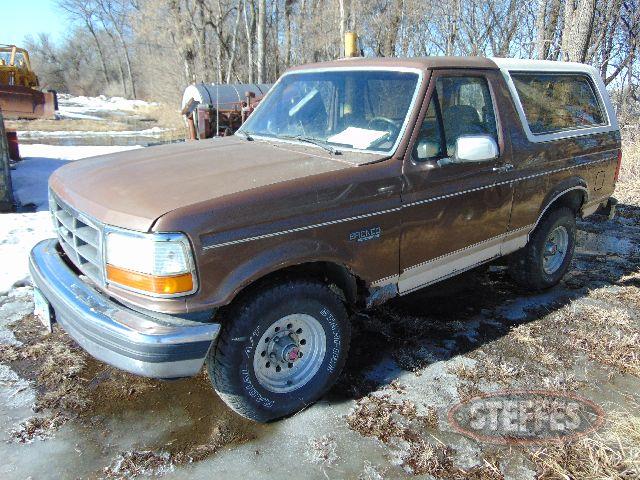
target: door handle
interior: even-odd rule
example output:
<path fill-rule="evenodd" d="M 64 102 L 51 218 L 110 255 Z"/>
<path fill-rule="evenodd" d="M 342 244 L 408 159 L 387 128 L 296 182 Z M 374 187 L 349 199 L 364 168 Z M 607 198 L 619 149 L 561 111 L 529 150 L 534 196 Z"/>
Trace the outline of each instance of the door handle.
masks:
<path fill-rule="evenodd" d="M 396 187 L 396 185 L 386 185 L 388 186 L 383 186 L 378 188 L 378 193 L 382 194 L 389 193 L 395 191 Z"/>
<path fill-rule="evenodd" d="M 493 172 L 500 173 L 505 173 L 514 169 L 514 166 L 511 164 L 507 163 L 502 166 L 498 167 L 493 167 L 492 170 Z"/>

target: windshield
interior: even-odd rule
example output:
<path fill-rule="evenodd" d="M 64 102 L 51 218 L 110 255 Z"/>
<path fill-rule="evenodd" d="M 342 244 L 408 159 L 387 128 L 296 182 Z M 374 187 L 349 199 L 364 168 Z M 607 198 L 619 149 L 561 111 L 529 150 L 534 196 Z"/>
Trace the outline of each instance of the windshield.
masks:
<path fill-rule="evenodd" d="M 417 86 L 419 75 L 413 72 L 365 70 L 345 70 L 293 73 L 284 76 L 277 84 L 243 126 L 241 130 L 246 134 L 275 138 L 312 141 L 332 146 L 362 150 L 388 152 L 393 149 L 400 134 Z"/>

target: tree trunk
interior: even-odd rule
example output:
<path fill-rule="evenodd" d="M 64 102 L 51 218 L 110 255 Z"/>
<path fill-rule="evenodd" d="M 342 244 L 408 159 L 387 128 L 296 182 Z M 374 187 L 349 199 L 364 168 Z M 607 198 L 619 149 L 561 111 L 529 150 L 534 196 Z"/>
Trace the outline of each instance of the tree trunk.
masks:
<path fill-rule="evenodd" d="M 189 84 L 195 81 L 194 75 L 195 73 L 195 64 L 194 66 L 195 53 L 193 49 L 193 41 L 191 37 L 191 33 L 184 21 L 184 14 L 179 0 L 169 0 L 169 8 L 172 13 L 177 25 L 178 36 L 177 41 L 182 63 L 183 63 L 185 83 Z"/>
<path fill-rule="evenodd" d="M 291 30 L 291 17 L 294 0 L 285 0 L 285 66 L 288 68 L 291 64 L 292 55 Z"/>
<path fill-rule="evenodd" d="M 391 7 L 392 8 L 389 25 L 386 29 L 386 34 L 383 35 L 382 55 L 386 57 L 391 57 L 395 56 L 397 38 L 402 18 L 404 4 L 403 0 L 394 0 Z"/>
<path fill-rule="evenodd" d="M 258 66 L 258 83 L 265 83 L 266 75 L 266 8 L 267 10 L 266 0 L 259 0 L 258 7 L 258 16 L 257 29 L 258 39 L 257 44 Z"/>
<path fill-rule="evenodd" d="M 339 5 L 340 25 L 340 35 L 339 42 L 342 47 L 341 56 L 345 56 L 345 47 L 346 49 L 345 40 L 345 35 L 347 31 L 348 14 L 345 3 L 346 0 L 338 0 Z"/>
<path fill-rule="evenodd" d="M 202 63 L 202 73 L 200 77 L 202 81 L 210 81 L 213 77 L 213 65 L 209 53 L 209 43 L 207 33 L 207 26 L 211 26 L 206 13 L 207 8 L 205 4 L 204 0 L 197 0 L 196 5 L 198 14 L 199 22 L 198 26 L 193 25 L 194 30 L 193 34 L 196 39 L 197 37 L 198 55 Z M 220 63 L 218 58 L 218 69 L 219 71 Z M 208 13 L 211 14 L 210 10 Z"/>
<path fill-rule="evenodd" d="M 255 32 L 255 5 L 254 0 L 244 0 L 243 9 L 247 47 L 247 57 L 248 79 L 248 83 L 254 83 L 254 74 L 253 47 Z M 250 15 L 247 14 L 247 4 L 249 8 Z"/>
<path fill-rule="evenodd" d="M 109 81 L 109 77 L 103 51 L 100 43 L 94 28 L 92 24 L 87 20 L 85 22 L 86 26 L 94 40 L 98 52 L 99 60 L 100 58 L 101 67 L 105 81 L 105 84 L 108 85 Z"/>
<path fill-rule="evenodd" d="M 595 16 L 595 0 L 568 0 L 565 4 L 564 20 L 561 46 L 562 50 L 563 60 L 576 62 L 585 63 L 592 33 Z"/>
<path fill-rule="evenodd" d="M 121 59 L 118 55 L 117 61 L 119 72 L 119 80 L 121 85 L 122 91 L 122 96 L 126 98 L 128 94 L 127 87 L 124 70 Z M 103 18 L 100 20 L 104 30 L 107 34 L 111 40 L 114 49 L 117 49 L 117 43 L 116 39 L 111 30 L 107 26 Z"/>
<path fill-rule="evenodd" d="M 447 35 L 446 44 L 446 48 L 445 55 L 451 56 L 454 55 L 457 41 L 458 33 L 458 23 L 460 20 L 460 0 L 454 0 L 454 10 L 449 18 L 449 30 Z"/>
<path fill-rule="evenodd" d="M 538 59 L 546 59 L 548 52 L 548 38 L 546 37 L 547 29 L 547 14 L 548 0 L 539 0 L 538 11 L 536 17 L 536 22 L 535 27 L 537 32 L 536 45 L 536 55 Z"/>
<path fill-rule="evenodd" d="M 242 14 L 241 10 L 242 6 L 242 0 L 238 0 L 237 7 L 237 13 L 234 25 L 231 47 L 226 75 L 226 83 L 230 83 L 232 72 L 234 69 L 234 65 L 236 57 L 236 53 L 238 34 L 240 19 Z"/>
<path fill-rule="evenodd" d="M 128 46 L 127 46 L 122 34 L 117 30 L 116 30 L 120 39 L 122 46 L 125 58 L 127 69 L 131 90 L 131 95 L 133 99 L 137 98 L 135 82 L 132 72 L 132 67 L 130 55 Z"/>

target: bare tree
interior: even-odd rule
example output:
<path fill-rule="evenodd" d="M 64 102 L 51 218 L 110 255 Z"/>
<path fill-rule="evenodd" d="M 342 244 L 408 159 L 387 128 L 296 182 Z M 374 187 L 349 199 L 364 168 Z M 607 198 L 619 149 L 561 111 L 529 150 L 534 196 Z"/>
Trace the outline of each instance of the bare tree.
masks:
<path fill-rule="evenodd" d="M 435 2 L 420 0 L 242 0 L 57 0 L 71 21 L 72 31 L 51 53 L 51 45 L 40 39 L 33 39 L 33 45 L 52 54 L 65 67 L 62 75 L 46 62 L 45 74 L 56 84 L 66 83 L 69 90 L 96 93 L 116 90 L 127 96 L 178 97 L 185 84 L 200 81 L 253 83 L 274 81 L 281 70 L 294 64 L 335 59 L 344 54 L 344 32 L 356 28 L 365 56 L 474 55 L 570 60 L 590 63 L 597 68 L 619 102 L 636 102 L 640 87 L 639 37 L 640 33 L 640 0 L 537 0 L 533 3 L 514 0 L 442 0 Z"/>
<path fill-rule="evenodd" d="M 83 0 L 60 0 L 58 4 L 60 8 L 67 12 L 72 16 L 80 20 L 91 36 L 96 47 L 105 83 L 109 83 L 109 75 L 107 69 L 103 47 L 97 35 L 95 23 L 96 11 L 95 6 L 91 2 L 87 2 Z"/>
<path fill-rule="evenodd" d="M 564 16 L 561 45 L 563 60 L 578 62 L 585 62 L 586 60 L 594 25 L 596 11 L 595 4 L 595 0 L 569 0 L 565 3 L 564 10 Z"/>
<path fill-rule="evenodd" d="M 128 12 L 127 8 L 129 5 L 126 0 L 95 0 L 102 14 L 104 14 L 109 21 L 109 27 L 115 31 L 120 43 L 125 60 L 129 81 L 131 96 L 136 99 L 136 87 L 132 69 L 132 62 L 129 47 L 125 38 L 125 30 L 128 25 L 128 20 L 127 16 Z"/>
<path fill-rule="evenodd" d="M 258 73 L 258 83 L 265 83 L 266 63 L 266 12 L 267 8 L 266 4 L 266 0 L 259 0 L 258 5 L 257 38 Z"/>

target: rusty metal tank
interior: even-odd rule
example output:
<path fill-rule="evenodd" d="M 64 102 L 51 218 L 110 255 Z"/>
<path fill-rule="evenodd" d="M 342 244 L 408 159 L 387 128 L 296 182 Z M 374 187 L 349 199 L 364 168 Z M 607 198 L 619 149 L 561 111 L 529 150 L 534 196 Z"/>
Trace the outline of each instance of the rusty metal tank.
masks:
<path fill-rule="evenodd" d="M 187 128 L 187 139 L 203 139 L 218 136 L 230 135 L 238 129 L 254 109 L 256 104 L 261 100 L 273 84 L 210 84 L 200 83 L 187 86 L 184 92 L 181 105 L 183 114 Z"/>

